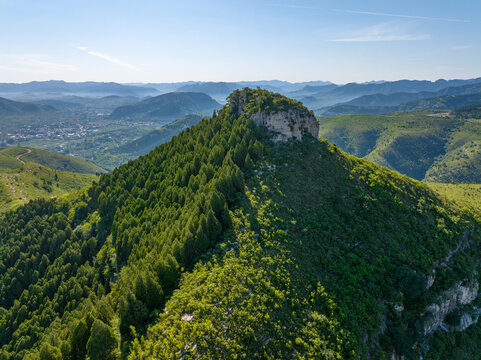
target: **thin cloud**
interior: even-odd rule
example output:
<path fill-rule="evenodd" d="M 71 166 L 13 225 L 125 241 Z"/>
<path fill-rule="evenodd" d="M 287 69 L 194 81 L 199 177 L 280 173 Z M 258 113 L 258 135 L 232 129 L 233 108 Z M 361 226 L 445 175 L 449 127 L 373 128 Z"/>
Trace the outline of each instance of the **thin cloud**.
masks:
<path fill-rule="evenodd" d="M 90 55 L 104 60 L 117 65 L 128 69 L 137 72 L 141 71 L 138 68 L 133 65 L 126 63 L 119 59 L 115 57 L 106 54 L 88 50 L 88 48 L 83 46 L 77 46 L 77 50 L 83 51 Z"/>
<path fill-rule="evenodd" d="M 4 58 L 10 63 L 16 65 L 16 66 L 9 68 L 22 71 L 37 72 L 60 71 L 76 71 L 79 69 L 77 66 L 49 61 L 45 55 L 37 54 L 7 54 L 2 56 Z M 23 68 L 19 69 L 18 66 L 19 65 L 23 66 Z M 3 66 L 2 69 L 6 69 L 9 67 Z"/>
<path fill-rule="evenodd" d="M 272 4 L 267 4 L 265 5 L 276 7 L 277 7 L 300 9 L 320 10 L 329 10 L 329 9 L 318 7 L 307 6 L 299 5 L 283 4 L 279 4 L 276 3 Z"/>
<path fill-rule="evenodd" d="M 413 19 L 433 21 L 458 22 L 463 23 L 470 23 L 474 21 L 466 19 L 450 18 L 435 17 L 412 15 L 398 14 L 378 12 L 364 11 L 353 10 L 345 9 L 330 9 L 319 7 L 298 5 L 286 4 L 281 4 L 275 3 L 273 4 L 267 4 L 270 6 L 287 8 L 300 9 L 316 10 L 331 11 L 347 13 L 364 15 L 379 16 L 400 18 Z"/>
<path fill-rule="evenodd" d="M 394 17 L 398 18 L 417 19 L 422 20 L 439 21 L 454 22 L 471 23 L 471 20 L 451 18 L 445 18 L 433 17 L 421 16 L 411 15 L 397 14 L 377 12 L 363 11 L 350 10 L 342 9 L 332 9 L 333 11 L 340 12 L 356 14 L 369 15 L 375 16 Z"/>
<path fill-rule="evenodd" d="M 344 37 L 328 40 L 332 42 L 378 42 L 401 41 L 415 41 L 424 40 L 430 38 L 430 34 L 413 34 L 407 33 L 402 29 L 397 28 L 392 24 L 380 24 L 357 31 Z"/>
<path fill-rule="evenodd" d="M 458 46 L 454 46 L 453 45 L 452 50 L 461 50 L 470 49 L 474 46 L 470 45 L 462 45 Z"/>
<path fill-rule="evenodd" d="M 10 71 L 14 71 L 23 72 L 25 69 L 13 67 L 4 66 L 0 65 L 0 70 Z M 1 4 L 1 0 L 0 0 L 0 2 Z"/>
<path fill-rule="evenodd" d="M 28 66 L 39 69 L 40 70 L 63 71 L 74 71 L 78 70 L 78 67 L 73 65 L 57 63 L 37 59 L 33 58 L 26 58 L 18 61 L 19 64 Z"/>

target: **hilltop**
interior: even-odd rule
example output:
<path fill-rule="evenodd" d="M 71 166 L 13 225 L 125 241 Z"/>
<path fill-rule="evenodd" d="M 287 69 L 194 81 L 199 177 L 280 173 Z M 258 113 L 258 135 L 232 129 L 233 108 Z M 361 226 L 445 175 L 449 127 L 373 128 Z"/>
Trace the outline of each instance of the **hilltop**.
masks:
<path fill-rule="evenodd" d="M 477 325 L 479 300 L 479 218 L 468 210 L 462 211 L 419 182 L 368 161 L 347 154 L 325 140 L 318 141 L 315 117 L 301 103 L 264 90 L 247 89 L 231 93 L 227 104 L 210 119 L 205 119 L 147 154 L 116 169 L 73 198 L 57 200 L 38 200 L 0 217 L 0 357 L 10 359 L 41 358 L 218 359 L 387 359 L 441 359 L 478 357 L 481 328 Z"/>
<path fill-rule="evenodd" d="M 117 108 L 111 113 L 110 118 L 115 119 L 144 119 L 152 121 L 159 121 L 166 122 L 169 120 L 174 120 L 190 114 L 203 115 L 210 115 L 214 109 L 220 108 L 220 104 L 206 94 L 191 92 L 176 92 L 174 93 L 168 93 L 144 100 L 136 104 L 123 106 Z"/>

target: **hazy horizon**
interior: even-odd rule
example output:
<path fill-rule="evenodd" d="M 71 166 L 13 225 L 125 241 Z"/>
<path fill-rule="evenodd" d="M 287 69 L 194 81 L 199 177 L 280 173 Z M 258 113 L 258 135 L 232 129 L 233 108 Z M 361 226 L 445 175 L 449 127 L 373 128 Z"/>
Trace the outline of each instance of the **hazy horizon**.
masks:
<path fill-rule="evenodd" d="M 411 78 L 413 79 L 403 78 L 389 80 L 381 79 L 377 80 L 355 81 L 351 81 L 340 83 L 327 80 L 319 79 L 300 81 L 290 81 L 282 79 L 257 79 L 253 80 L 251 79 L 231 80 L 233 81 L 221 80 L 216 81 L 210 80 L 190 80 L 157 82 L 151 81 L 142 82 L 138 81 L 125 82 L 112 80 L 113 81 L 91 80 L 70 81 L 62 79 L 56 79 L 38 80 L 34 79 L 26 81 L 14 82 L 16 81 L 6 82 L 0 82 L 0 83 L 23 84 L 37 82 L 62 81 L 68 83 L 85 83 L 92 82 L 115 83 L 123 85 L 146 85 L 150 83 L 155 84 L 168 84 L 191 83 L 224 83 L 265 82 L 273 82 L 277 81 L 295 84 L 299 84 L 321 82 L 331 83 L 337 85 L 344 85 L 352 83 L 361 84 L 386 82 L 405 81 L 427 81 L 434 82 L 444 80 L 448 81 L 455 80 L 467 80 L 481 78 L 481 74 L 476 76 L 463 78 L 437 78 L 433 79 Z"/>

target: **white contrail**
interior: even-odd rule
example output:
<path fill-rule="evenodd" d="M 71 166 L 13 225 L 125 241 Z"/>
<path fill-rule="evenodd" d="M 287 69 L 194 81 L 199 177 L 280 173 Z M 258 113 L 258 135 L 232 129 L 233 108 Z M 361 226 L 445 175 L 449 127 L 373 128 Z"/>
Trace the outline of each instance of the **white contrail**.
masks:
<path fill-rule="evenodd" d="M 112 63 L 131 70 L 137 72 L 141 71 L 138 68 L 133 65 L 126 63 L 115 57 L 111 56 L 110 55 L 88 50 L 88 48 L 83 46 L 77 46 L 77 50 L 83 51 L 90 55 L 97 57 Z"/>
<path fill-rule="evenodd" d="M 353 10 L 337 9 L 332 9 L 332 11 L 348 13 L 367 15 L 380 16 L 390 17 L 405 18 L 412 19 L 429 20 L 436 21 L 457 22 L 468 23 L 473 22 L 470 20 L 462 19 L 448 18 L 430 17 L 424 16 L 408 15 L 400 14 L 384 13 L 380 12 L 360 11 Z"/>
<path fill-rule="evenodd" d="M 403 18 L 424 20 L 454 22 L 469 23 L 473 22 L 472 20 L 452 18 L 431 17 L 427 16 L 408 15 L 402 14 L 385 13 L 381 12 L 361 11 L 356 10 L 340 9 L 330 9 L 319 7 L 298 5 L 286 4 L 281 4 L 275 3 L 273 4 L 267 4 L 270 6 L 299 9 L 319 10 L 340 12 L 357 14 L 366 15 L 379 16 L 392 17 Z"/>

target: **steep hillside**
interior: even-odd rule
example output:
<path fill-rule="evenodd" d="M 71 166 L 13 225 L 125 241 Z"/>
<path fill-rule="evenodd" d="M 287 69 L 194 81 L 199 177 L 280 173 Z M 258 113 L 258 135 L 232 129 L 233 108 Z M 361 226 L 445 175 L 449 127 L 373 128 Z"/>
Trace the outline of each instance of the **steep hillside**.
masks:
<path fill-rule="evenodd" d="M 234 359 L 385 359 L 403 355 L 407 359 L 440 359 L 480 357 L 478 343 L 481 333 L 477 320 L 479 278 L 477 258 L 481 236 L 476 218 L 470 212 L 459 212 L 423 184 L 370 162 L 347 155 L 329 143 L 317 140 L 317 123 L 311 113 L 299 103 L 263 90 L 246 90 L 233 92 L 227 105 L 214 116 L 185 131 L 152 152 L 105 175 L 87 191 L 69 199 L 32 202 L 0 218 L 0 358 L 15 359 L 57 358 L 90 359 Z"/>
<path fill-rule="evenodd" d="M 342 149 L 356 156 L 365 158 L 391 168 L 419 180 L 448 183 L 481 183 L 481 124 L 478 119 L 464 119 L 454 114 L 424 111 L 418 112 L 397 113 L 382 115 L 359 115 L 324 117 L 320 117 L 320 136 L 339 145 Z"/>
<path fill-rule="evenodd" d="M 177 92 L 160 95 L 140 102 L 134 105 L 120 106 L 111 113 L 110 118 L 115 119 L 129 119 L 157 121 L 167 121 L 177 119 L 184 116 L 192 114 L 201 115 L 210 115 L 214 109 L 221 108 L 219 104 L 207 94 L 190 92 Z"/>
<path fill-rule="evenodd" d="M 153 131 L 137 140 L 121 146 L 111 151 L 113 153 L 130 155 L 128 156 L 135 157 L 147 154 L 157 146 L 162 144 L 168 141 L 182 131 L 200 122 L 202 117 L 195 115 L 188 115 L 164 126 L 162 128 Z"/>
<path fill-rule="evenodd" d="M 30 103 L 20 102 L 10 100 L 0 97 L 0 115 L 15 115 L 28 113 L 30 114 L 35 113 L 46 112 L 50 112 L 56 110 L 52 107 L 47 105 L 34 104 Z"/>

